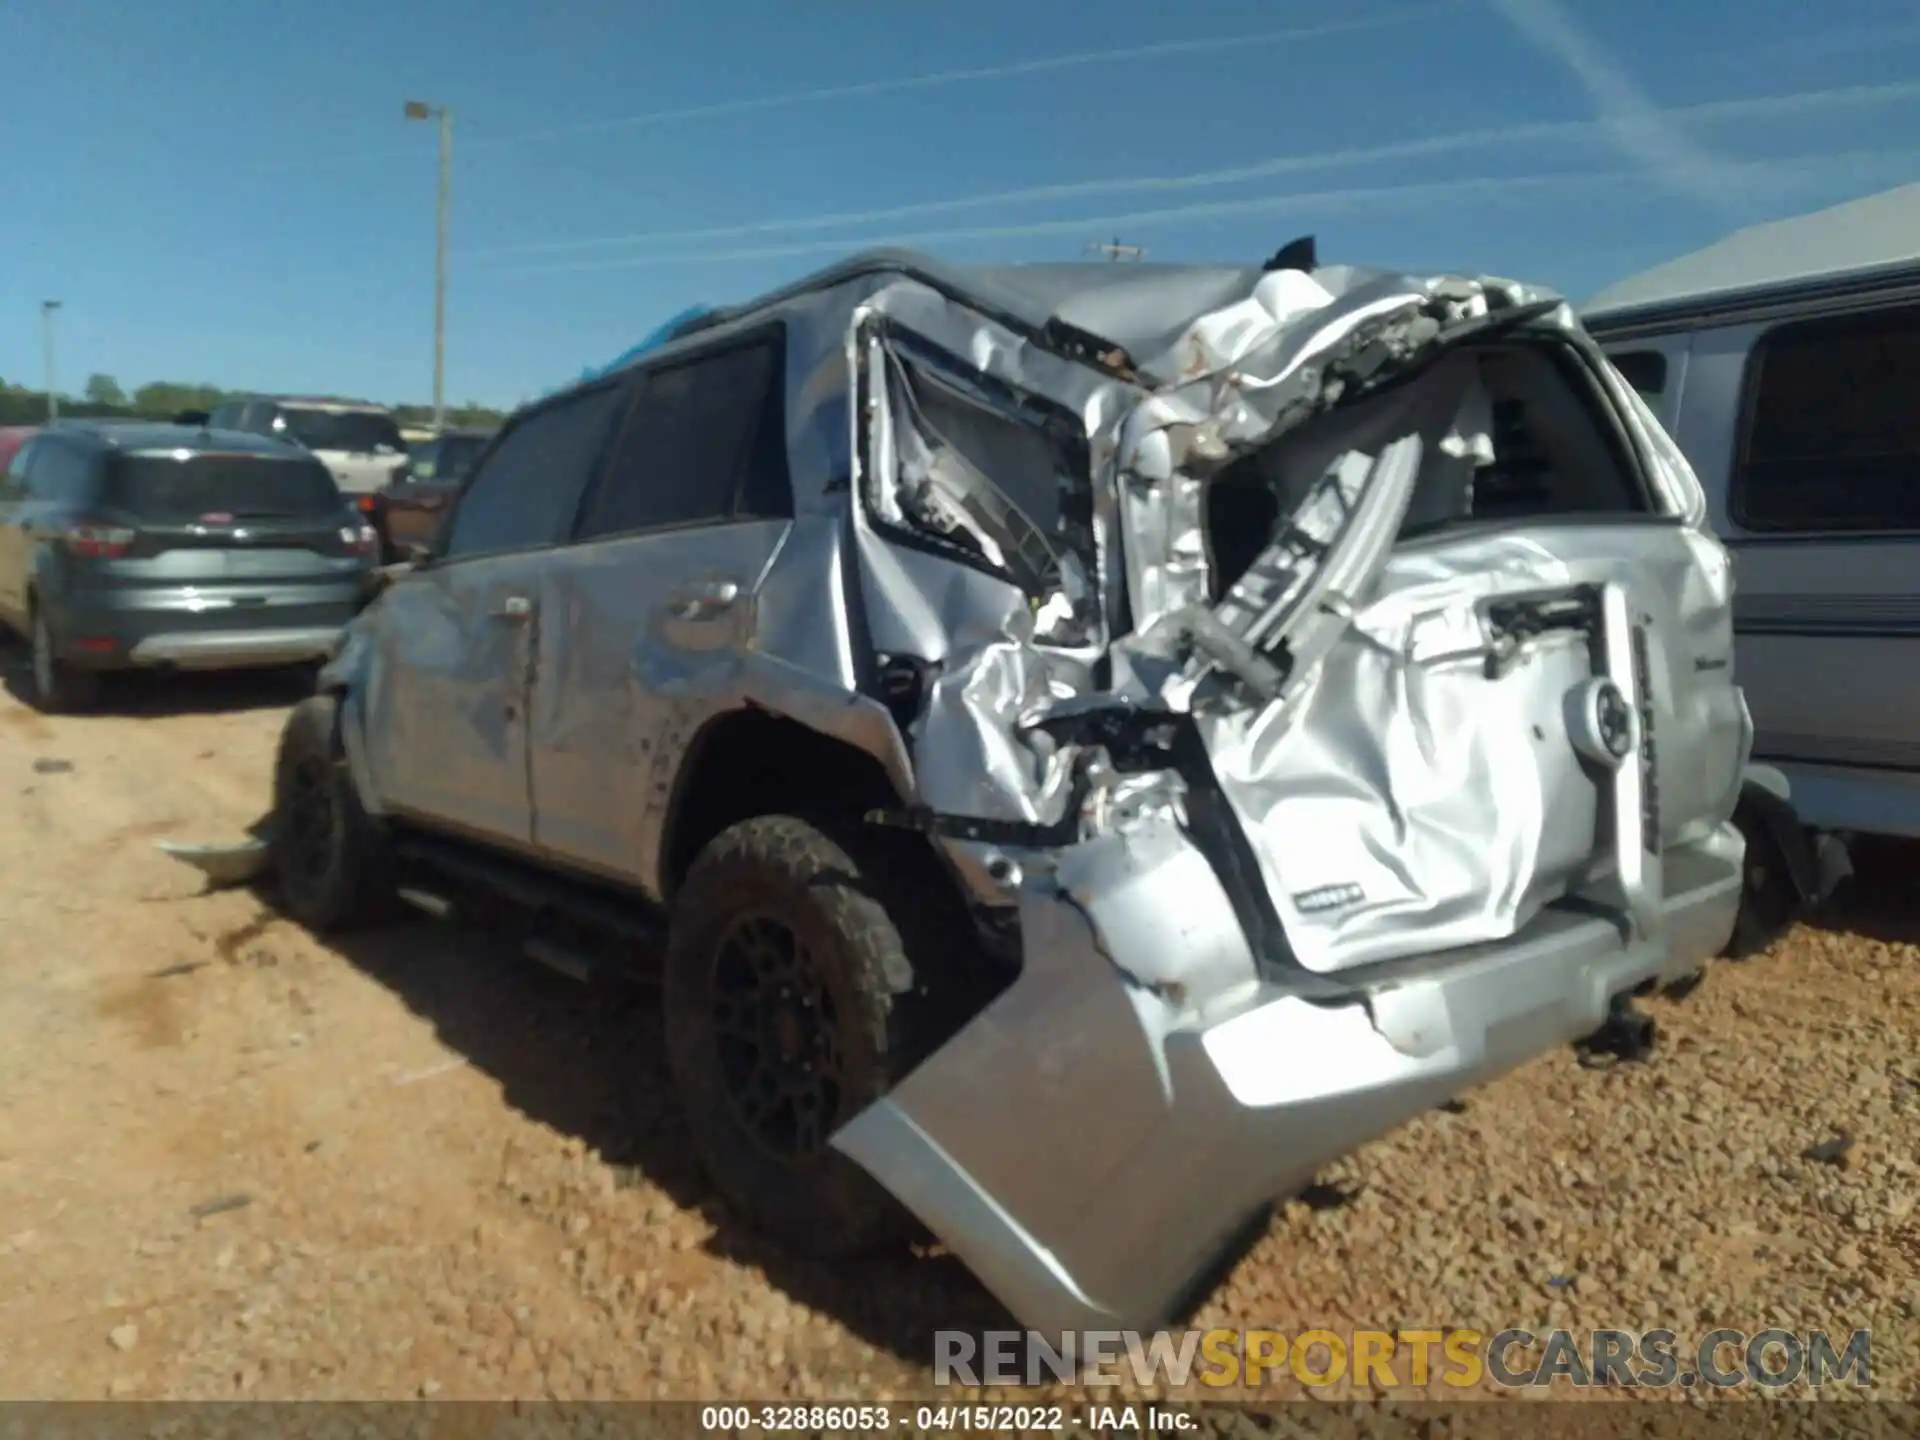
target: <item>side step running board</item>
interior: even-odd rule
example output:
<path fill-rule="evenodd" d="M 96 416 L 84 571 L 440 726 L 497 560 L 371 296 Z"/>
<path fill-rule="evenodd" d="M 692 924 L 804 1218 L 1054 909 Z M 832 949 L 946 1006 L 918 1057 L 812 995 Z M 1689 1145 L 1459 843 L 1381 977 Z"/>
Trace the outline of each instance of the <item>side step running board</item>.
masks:
<path fill-rule="evenodd" d="M 408 836 L 395 845 L 396 857 L 408 869 L 407 882 L 397 887 L 398 898 L 436 919 L 451 922 L 467 918 L 470 907 L 462 891 L 503 902 L 527 915 L 527 928 L 514 927 L 524 955 L 579 982 L 588 983 L 614 972 L 645 982 L 652 971 L 646 957 L 663 954 L 667 930 L 662 920 L 649 913 L 642 901 L 551 876 L 434 837 Z"/>

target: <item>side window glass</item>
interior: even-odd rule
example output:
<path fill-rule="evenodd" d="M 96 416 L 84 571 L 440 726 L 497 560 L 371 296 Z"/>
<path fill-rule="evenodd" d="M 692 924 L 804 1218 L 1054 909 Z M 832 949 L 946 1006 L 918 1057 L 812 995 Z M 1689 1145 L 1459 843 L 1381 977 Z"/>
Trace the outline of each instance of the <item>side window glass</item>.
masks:
<path fill-rule="evenodd" d="M 25 498 L 28 492 L 26 479 L 31 458 L 39 444 L 38 440 L 28 440 L 16 451 L 5 472 L 4 489 L 9 499 Z"/>
<path fill-rule="evenodd" d="M 1747 431 L 1731 500 L 1734 519 L 1755 530 L 1856 531 L 1920 529 L 1920 409 L 1913 401 L 1920 388 L 1920 307 L 1911 306 L 1847 317 L 1785 324 L 1760 339 L 1749 362 Z"/>
<path fill-rule="evenodd" d="M 23 492 L 27 498 L 44 502 L 55 497 L 55 476 L 60 469 L 64 458 L 63 448 L 57 440 L 49 439 L 34 446 L 31 459 L 22 477 Z"/>
<path fill-rule="evenodd" d="M 63 504 L 79 502 L 85 498 L 90 467 L 90 454 L 69 443 L 50 443 L 40 448 L 34 463 L 30 487 L 34 498 Z"/>
<path fill-rule="evenodd" d="M 447 525 L 444 553 L 451 557 L 533 548 L 566 539 L 580 498 L 627 391 L 610 385 L 572 395 L 526 414 L 508 431 L 467 486 Z"/>
<path fill-rule="evenodd" d="M 430 442 L 418 449 L 409 467 L 409 478 L 416 481 L 428 481 L 434 479 L 436 475 L 439 446 L 437 442 Z"/>
<path fill-rule="evenodd" d="M 643 375 L 637 401 L 614 448 L 612 460 L 583 517 L 579 534 L 587 538 L 727 519 L 741 514 L 782 516 L 792 513 L 786 466 L 779 340 L 770 339 L 704 355 Z"/>

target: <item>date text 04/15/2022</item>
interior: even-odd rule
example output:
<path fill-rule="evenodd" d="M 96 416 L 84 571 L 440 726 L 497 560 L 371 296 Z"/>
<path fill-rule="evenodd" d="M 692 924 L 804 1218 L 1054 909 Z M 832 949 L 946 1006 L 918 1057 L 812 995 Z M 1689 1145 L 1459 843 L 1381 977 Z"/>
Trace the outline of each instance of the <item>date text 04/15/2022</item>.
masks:
<path fill-rule="evenodd" d="M 1182 1409 L 1124 1405 L 1088 1405 L 1084 1406 L 980 1404 L 886 1405 L 773 1405 L 706 1405 L 700 1412 L 701 1431 L 737 1434 L 792 1432 L 880 1433 L 895 1429 L 921 1433 L 980 1433 L 1064 1431 L 1070 1428 L 1170 1433 L 1196 1428 L 1198 1417 Z"/>

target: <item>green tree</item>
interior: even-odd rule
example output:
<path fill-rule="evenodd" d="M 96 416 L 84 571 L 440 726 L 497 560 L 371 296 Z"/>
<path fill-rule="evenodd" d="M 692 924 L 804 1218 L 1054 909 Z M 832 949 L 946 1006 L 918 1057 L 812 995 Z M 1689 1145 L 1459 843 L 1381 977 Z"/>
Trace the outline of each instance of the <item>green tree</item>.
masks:
<path fill-rule="evenodd" d="M 155 381 L 138 387 L 133 396 L 132 407 L 142 415 L 157 418 L 167 418 L 182 411 L 214 409 L 225 396 L 219 387 L 203 383 Z"/>
<path fill-rule="evenodd" d="M 92 404 L 101 406 L 122 407 L 128 402 L 125 393 L 112 375 L 96 372 L 88 377 L 83 392 L 85 399 Z"/>

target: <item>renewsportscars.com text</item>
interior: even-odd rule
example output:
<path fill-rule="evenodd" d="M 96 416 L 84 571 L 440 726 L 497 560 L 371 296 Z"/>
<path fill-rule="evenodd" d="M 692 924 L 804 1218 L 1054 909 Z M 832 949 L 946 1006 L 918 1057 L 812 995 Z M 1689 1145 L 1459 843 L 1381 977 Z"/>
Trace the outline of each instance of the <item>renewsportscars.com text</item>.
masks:
<path fill-rule="evenodd" d="M 1054 1382 L 1253 1388 L 1290 1379 L 1315 1389 L 1351 1380 L 1355 1385 L 1476 1387 L 1531 1388 L 1565 1384 L 1580 1388 L 1785 1388 L 1798 1383 L 1871 1385 L 1871 1336 L 1865 1329 L 1844 1333 L 1717 1329 L 1690 1340 L 1669 1329 L 1638 1331 L 1603 1329 L 1582 1334 L 1568 1330 L 1434 1328 L 1397 1330 L 1226 1330 L 1171 1332 L 1084 1331 L 1053 1335 L 1017 1331 L 935 1332 L 934 1370 L 937 1385 L 1031 1386 Z"/>

